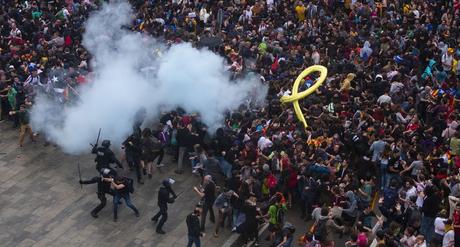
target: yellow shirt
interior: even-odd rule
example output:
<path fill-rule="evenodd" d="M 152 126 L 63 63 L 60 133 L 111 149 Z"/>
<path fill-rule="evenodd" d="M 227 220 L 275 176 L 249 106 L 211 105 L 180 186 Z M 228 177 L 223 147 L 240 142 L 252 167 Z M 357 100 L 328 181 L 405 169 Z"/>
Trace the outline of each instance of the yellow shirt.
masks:
<path fill-rule="evenodd" d="M 452 71 L 455 75 L 457 73 L 457 69 L 459 61 L 460 60 L 453 59 L 452 70 Z"/>
<path fill-rule="evenodd" d="M 298 6 L 295 7 L 296 15 L 298 20 L 301 21 L 305 20 L 305 16 L 306 8 L 303 6 L 298 5 Z"/>
<path fill-rule="evenodd" d="M 450 141 L 451 155 L 460 155 L 460 139 L 455 137 L 452 137 Z"/>

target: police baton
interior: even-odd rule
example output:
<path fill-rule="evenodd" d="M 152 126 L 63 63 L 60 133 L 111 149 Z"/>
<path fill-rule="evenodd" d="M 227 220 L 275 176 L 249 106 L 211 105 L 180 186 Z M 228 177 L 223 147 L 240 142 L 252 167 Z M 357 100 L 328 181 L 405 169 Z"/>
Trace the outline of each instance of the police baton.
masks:
<path fill-rule="evenodd" d="M 79 182 L 82 180 L 80 166 L 79 162 L 77 162 L 78 171 L 79 177 Z M 80 182 L 80 184 L 82 190 L 82 185 Z"/>
<path fill-rule="evenodd" d="M 90 144 L 92 147 L 97 146 L 98 146 L 98 144 L 100 137 L 101 132 L 101 128 L 99 128 L 98 134 L 95 145 L 94 145 L 90 143 Z"/>

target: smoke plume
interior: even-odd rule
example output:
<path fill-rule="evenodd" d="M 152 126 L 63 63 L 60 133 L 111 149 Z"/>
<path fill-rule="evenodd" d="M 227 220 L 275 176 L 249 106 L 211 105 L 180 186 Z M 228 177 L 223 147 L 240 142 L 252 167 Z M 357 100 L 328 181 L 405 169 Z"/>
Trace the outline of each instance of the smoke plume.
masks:
<path fill-rule="evenodd" d="M 206 49 L 197 49 L 186 43 L 177 44 L 167 48 L 164 44 L 146 35 L 130 31 L 125 28 L 132 20 L 131 6 L 124 1 L 117 1 L 102 6 L 102 9 L 92 14 L 87 21 L 82 45 L 92 54 L 91 64 L 94 75 L 91 82 L 79 89 L 80 98 L 76 104 L 64 107 L 42 95 L 38 97 L 31 112 L 31 122 L 34 129 L 43 133 L 52 141 L 56 143 L 68 153 L 81 153 L 89 150 L 89 143 L 94 142 L 99 128 L 103 128 L 101 138 L 108 139 L 118 145 L 131 133 L 136 112 L 142 108 L 147 109 L 147 118 L 152 119 L 159 116 L 160 110 L 171 110 L 180 107 L 189 112 L 199 112 L 202 120 L 212 130 L 223 124 L 225 110 L 234 110 L 249 99 L 262 102 L 265 98 L 267 89 L 255 75 L 238 81 L 232 81 L 225 67 L 224 59 Z"/>

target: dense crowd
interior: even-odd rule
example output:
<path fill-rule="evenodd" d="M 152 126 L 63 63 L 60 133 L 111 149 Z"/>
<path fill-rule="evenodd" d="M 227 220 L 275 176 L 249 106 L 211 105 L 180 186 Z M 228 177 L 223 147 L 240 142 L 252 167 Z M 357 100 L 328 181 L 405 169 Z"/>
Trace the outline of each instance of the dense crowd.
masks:
<path fill-rule="evenodd" d="M 302 246 L 333 246 L 337 237 L 347 239 L 346 246 L 457 246 L 460 242 L 460 135 L 458 108 L 460 96 L 460 1 L 328 0 L 297 1 L 211 0 L 157 0 L 132 1 L 136 14 L 130 29 L 162 39 L 169 45 L 189 41 L 196 47 L 205 47 L 223 56 L 233 77 L 243 76 L 250 72 L 258 73 L 269 88 L 266 107 L 257 110 L 242 107 L 240 111 L 227 112 L 225 126 L 210 134 L 198 115 L 178 110 L 163 115 L 155 128 L 143 128 L 139 150 L 130 149 L 129 138 L 125 144 L 128 162 L 136 166 L 134 159 L 139 159 L 138 178 L 152 173 L 152 162 L 157 158 L 160 167 L 165 148 L 173 150 L 178 163 L 177 171 L 180 175 L 190 162 L 194 173 L 201 177 L 201 188 L 194 188 L 202 199 L 200 229 L 195 235 L 205 230 L 207 213 L 215 224 L 213 233 L 216 238 L 225 219 L 235 232 L 242 233 L 244 241 L 258 240 L 257 231 L 264 219 L 268 222 L 269 240 L 276 246 L 292 246 L 297 242 Z M 85 18 L 103 2 L 90 0 L 14 1 L 0 0 L 0 75 L 1 117 L 21 126 L 21 146 L 26 132 L 34 139 L 25 111 L 39 91 L 46 92 L 63 104 L 78 96 L 78 85 L 86 82 L 90 71 L 91 56 L 81 44 Z M 303 69 L 315 63 L 328 67 L 327 81 L 312 95 L 299 102 L 310 126 L 306 129 L 297 120 L 290 105 L 281 105 L 278 98 L 291 93 L 292 82 Z M 296 214 L 314 224 L 308 229 L 296 229 L 284 219 L 287 213 Z M 313 84 L 318 75 L 312 74 L 303 79 L 300 90 L 305 90 Z M 293 239 L 294 230 L 306 232 L 300 240 Z"/>

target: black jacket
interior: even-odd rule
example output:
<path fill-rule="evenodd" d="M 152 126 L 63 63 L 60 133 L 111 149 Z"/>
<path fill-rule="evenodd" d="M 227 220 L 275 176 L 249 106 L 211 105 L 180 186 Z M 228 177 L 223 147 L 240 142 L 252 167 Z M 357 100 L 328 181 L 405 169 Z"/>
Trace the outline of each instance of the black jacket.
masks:
<path fill-rule="evenodd" d="M 85 180 L 81 181 L 81 184 L 92 184 L 97 183 L 98 192 L 96 193 L 107 193 L 113 195 L 113 193 L 111 189 L 111 184 L 110 182 L 102 181 L 102 177 L 93 177 L 93 178 L 89 180 Z"/>
<path fill-rule="evenodd" d="M 186 128 L 179 128 L 177 131 L 177 137 L 178 145 L 182 147 L 192 148 L 194 144 L 194 139 L 192 135 L 188 129 Z"/>
<path fill-rule="evenodd" d="M 188 231 L 188 235 L 191 236 L 195 237 L 199 237 L 201 236 L 200 227 L 200 221 L 198 216 L 193 213 L 187 216 L 186 220 Z"/>
<path fill-rule="evenodd" d="M 133 155 L 139 157 L 141 157 L 140 156 L 142 152 L 142 143 L 141 138 L 137 135 L 134 134 L 130 136 L 123 142 L 123 144 L 125 147 L 125 151 L 127 155 Z"/>
<path fill-rule="evenodd" d="M 161 206 L 167 206 L 167 203 L 173 203 L 176 196 L 173 190 L 172 189 L 161 186 L 158 193 L 158 205 Z M 172 199 L 169 194 L 171 193 L 173 195 Z"/>
<path fill-rule="evenodd" d="M 114 153 L 113 152 L 113 151 L 108 148 L 95 146 L 92 150 L 92 153 L 96 154 L 95 162 L 97 163 L 97 169 L 99 170 L 103 168 L 109 168 L 109 164 L 113 163 L 117 164 L 118 167 L 123 168 L 123 167 L 120 161 L 116 158 Z"/>

